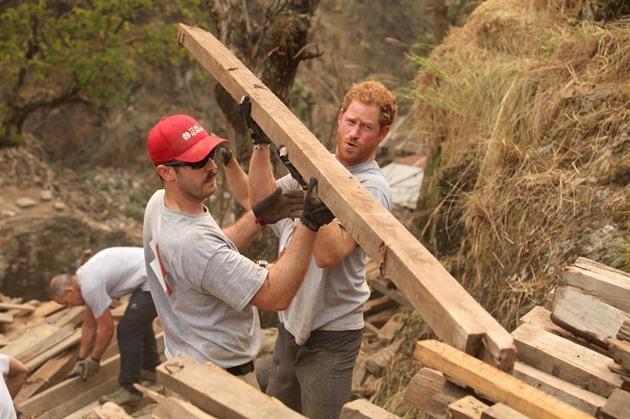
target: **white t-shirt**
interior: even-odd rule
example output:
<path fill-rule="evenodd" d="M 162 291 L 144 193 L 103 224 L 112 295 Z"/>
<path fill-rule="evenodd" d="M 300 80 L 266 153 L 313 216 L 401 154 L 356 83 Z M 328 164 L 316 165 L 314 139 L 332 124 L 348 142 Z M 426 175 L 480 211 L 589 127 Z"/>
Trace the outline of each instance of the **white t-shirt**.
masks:
<path fill-rule="evenodd" d="M 260 323 L 257 309 L 249 303 L 267 279 L 268 271 L 241 254 L 235 246 L 226 236 L 206 208 L 204 214 L 196 215 L 186 214 L 168 209 L 164 203 L 165 190 L 158 190 L 148 202 L 145 212 L 143 237 L 149 283 L 157 311 L 164 328 L 165 353 L 168 358 L 183 354 L 203 363 L 210 361 L 223 368 L 228 368 L 252 361 L 257 355 L 261 345 Z"/>
<path fill-rule="evenodd" d="M 9 372 L 10 365 L 8 356 L 4 354 L 0 354 L 0 372 L 2 376 L 2 380 L 0 380 L 0 418 L 5 419 L 16 419 L 17 415 L 14 407 L 12 398 L 6 384 L 5 379 Z"/>
<path fill-rule="evenodd" d="M 342 262 L 332 268 L 322 269 L 317 266 L 314 258 L 311 259 L 304 281 L 287 309 L 278 315 L 285 327 L 295 338 L 298 345 L 304 345 L 313 330 L 341 331 L 361 329 L 364 325 L 363 316 L 363 305 L 369 299 L 370 291 L 365 279 L 366 267 L 368 258 L 364 250 L 357 246 Z M 391 189 L 378 165 L 374 160 L 346 168 L 385 208 L 391 211 L 393 203 Z M 293 220 L 285 219 L 271 226 L 280 239 L 280 254 L 287 248 L 291 240 L 295 227 Z M 297 189 L 300 185 L 288 174 L 276 182 L 284 189 Z"/>
<path fill-rule="evenodd" d="M 83 265 L 76 272 L 82 296 L 85 301 L 86 306 L 90 308 L 95 318 L 100 317 L 111 304 L 113 299 L 134 291 L 139 288 L 145 291 L 149 291 L 146 273 L 146 265 L 144 259 L 144 249 L 140 247 L 111 247 L 100 251 L 93 256 Z"/>

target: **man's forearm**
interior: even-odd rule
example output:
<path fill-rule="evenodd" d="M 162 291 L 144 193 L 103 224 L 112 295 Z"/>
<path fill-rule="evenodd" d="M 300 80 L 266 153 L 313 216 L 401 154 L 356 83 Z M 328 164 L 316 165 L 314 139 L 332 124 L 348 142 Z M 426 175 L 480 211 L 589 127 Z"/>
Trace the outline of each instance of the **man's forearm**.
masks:
<path fill-rule="evenodd" d="M 114 320 L 110 309 L 106 309 L 104 313 L 96 320 L 97 324 L 97 330 L 96 341 L 91 353 L 92 358 L 96 359 L 100 359 L 112 340 L 114 332 Z"/>
<path fill-rule="evenodd" d="M 256 223 L 252 210 L 249 210 L 233 224 L 227 227 L 222 229 L 223 233 L 232 241 L 239 251 L 241 251 L 246 248 L 260 231 L 263 227 Z"/>
<path fill-rule="evenodd" d="M 314 246 L 314 254 L 317 265 L 321 268 L 330 268 L 339 264 L 356 248 L 357 244 L 351 236 L 343 227 L 334 221 L 322 227 L 318 230 Z"/>
<path fill-rule="evenodd" d="M 97 332 L 96 327 L 96 323 L 89 309 L 86 309 L 82 326 L 82 333 L 79 352 L 79 358 L 85 358 L 90 355 L 91 350 L 94 346 L 95 341 Z"/>
<path fill-rule="evenodd" d="M 103 354 L 109 345 L 112 339 L 113 335 L 113 327 L 111 328 L 99 328 L 96 338 L 96 342 L 93 349 L 90 354 L 92 358 L 100 360 L 102 358 Z"/>
<path fill-rule="evenodd" d="M 249 175 L 249 199 L 250 203 L 255 203 L 266 196 L 273 191 L 276 187 L 275 179 L 270 159 L 270 149 L 253 149 L 250 162 Z"/>
<path fill-rule="evenodd" d="M 230 188 L 237 201 L 248 211 L 251 207 L 249 200 L 248 182 L 248 176 L 242 169 L 236 158 L 233 158 L 231 162 L 228 165 L 224 166 L 224 171 Z"/>

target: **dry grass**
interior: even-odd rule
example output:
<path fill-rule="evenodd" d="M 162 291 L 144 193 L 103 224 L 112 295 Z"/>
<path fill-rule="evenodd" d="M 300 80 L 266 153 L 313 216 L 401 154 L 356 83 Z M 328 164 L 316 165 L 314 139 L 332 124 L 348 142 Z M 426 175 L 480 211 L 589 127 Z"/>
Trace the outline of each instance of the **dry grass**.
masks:
<path fill-rule="evenodd" d="M 417 231 L 475 298 L 510 331 L 523 313 L 543 300 L 555 283 L 558 269 L 573 262 L 577 256 L 593 257 L 604 263 L 614 263 L 608 244 L 622 246 L 630 241 L 627 220 L 630 145 L 627 138 L 630 133 L 629 87 L 630 73 L 630 31 L 626 25 L 600 26 L 574 22 L 569 16 L 578 10 L 579 2 L 557 2 L 487 1 L 472 15 L 465 27 L 455 30 L 427 61 L 418 77 L 416 123 L 426 134 L 433 161 L 425 187 L 425 205 L 417 220 Z M 612 241 L 592 244 L 593 238 L 605 225 L 612 225 Z"/>
<path fill-rule="evenodd" d="M 455 29 L 429 59 L 417 61 L 423 67 L 417 78 L 415 125 L 427 138 L 426 148 L 430 158 L 423 187 L 423 196 L 414 227 L 418 237 L 477 300 L 508 330 L 513 330 L 520 317 L 536 305 L 543 304 L 549 291 L 555 286 L 559 270 L 583 256 L 621 269 L 630 270 L 630 70 L 630 27 L 625 23 L 598 25 L 575 21 L 581 1 L 553 1 L 487 0 L 471 16 L 464 28 Z M 401 357 L 387 374 L 377 402 L 402 415 L 415 416 L 408 404 L 400 402 L 404 389 L 419 366 L 408 359 L 413 343 L 426 337 L 427 329 L 421 322 L 408 328 L 409 344 L 400 349 Z"/>

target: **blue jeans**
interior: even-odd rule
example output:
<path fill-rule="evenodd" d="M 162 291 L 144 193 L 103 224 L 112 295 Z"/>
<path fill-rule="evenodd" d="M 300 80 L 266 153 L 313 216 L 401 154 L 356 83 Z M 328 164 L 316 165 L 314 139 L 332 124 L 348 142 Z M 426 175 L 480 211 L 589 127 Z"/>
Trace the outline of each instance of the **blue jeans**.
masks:
<path fill-rule="evenodd" d="M 266 393 L 278 399 L 292 409 L 312 419 L 338 419 L 343 405 L 350 401 L 353 369 L 362 343 L 363 329 L 347 331 L 328 331 L 318 330 L 313 332 L 307 342 L 301 346 L 296 344 L 294 337 L 280 324 L 278 328 L 278 336 L 274 351 L 268 386 Z"/>
<path fill-rule="evenodd" d="M 140 381 L 141 369 L 153 371 L 160 362 L 154 331 L 152 327 L 153 320 L 158 316 L 150 292 L 137 289 L 132 295 L 123 317 L 117 327 L 117 338 L 120 354 L 120 364 L 119 384 L 133 392 L 138 392 L 132 385 Z"/>

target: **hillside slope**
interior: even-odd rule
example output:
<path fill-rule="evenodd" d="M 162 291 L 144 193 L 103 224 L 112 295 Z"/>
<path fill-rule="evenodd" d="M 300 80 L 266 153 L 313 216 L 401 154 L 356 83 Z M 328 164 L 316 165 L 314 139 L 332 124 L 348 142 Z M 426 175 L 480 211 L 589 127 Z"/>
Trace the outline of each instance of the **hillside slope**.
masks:
<path fill-rule="evenodd" d="M 426 138 L 426 152 L 430 157 L 414 227 L 416 235 L 484 307 L 510 332 L 521 316 L 543 301 L 556 284 L 559 270 L 582 256 L 630 272 L 630 28 L 627 19 L 595 24 L 576 19 L 582 2 L 542 1 L 488 0 L 475 10 L 464 27 L 453 29 L 447 39 L 432 54 L 418 73 L 414 119 L 416 129 Z M 394 367 L 384 375 L 376 402 L 393 410 L 407 410 L 400 394 L 419 366 L 409 358 L 414 343 L 428 332 L 420 318 L 410 323 Z"/>

